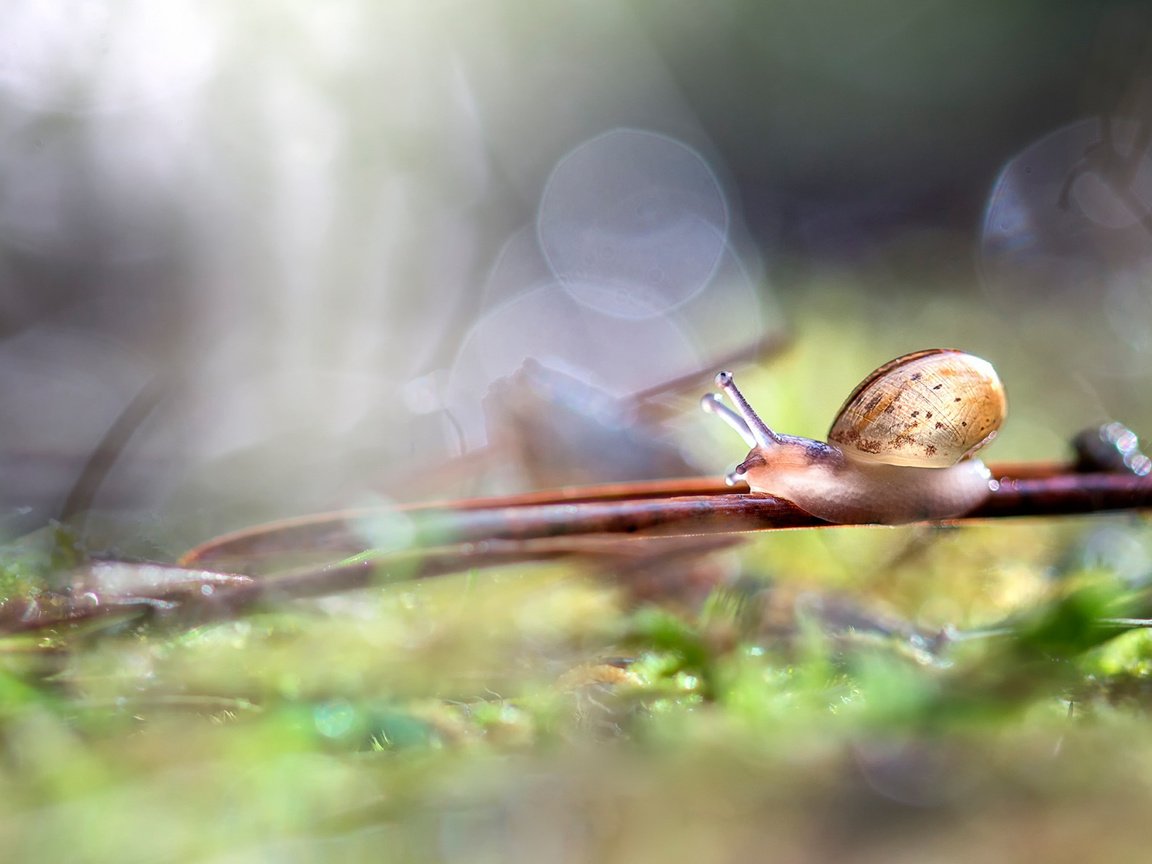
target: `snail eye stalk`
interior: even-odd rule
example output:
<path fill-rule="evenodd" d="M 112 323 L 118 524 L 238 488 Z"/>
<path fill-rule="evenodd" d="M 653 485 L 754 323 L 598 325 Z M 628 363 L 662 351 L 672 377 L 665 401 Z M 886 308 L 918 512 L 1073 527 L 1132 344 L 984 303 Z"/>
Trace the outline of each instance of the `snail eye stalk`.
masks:
<path fill-rule="evenodd" d="M 734 378 L 730 372 L 722 371 L 716 375 L 716 383 L 728 397 L 736 407 L 736 411 L 752 438 L 751 446 L 758 446 L 768 449 L 780 443 L 779 437 L 762 421 L 735 384 Z"/>

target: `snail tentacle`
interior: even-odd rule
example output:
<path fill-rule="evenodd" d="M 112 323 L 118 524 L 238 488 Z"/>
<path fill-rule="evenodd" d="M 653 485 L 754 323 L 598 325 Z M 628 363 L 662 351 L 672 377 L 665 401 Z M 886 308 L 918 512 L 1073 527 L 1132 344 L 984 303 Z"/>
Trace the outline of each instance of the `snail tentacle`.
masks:
<path fill-rule="evenodd" d="M 701 399 L 700 405 L 704 412 L 714 414 L 719 417 L 738 433 L 749 447 L 755 447 L 759 443 L 746 422 L 742 417 L 722 402 L 720 396 L 714 393 L 707 393 Z"/>
<path fill-rule="evenodd" d="M 716 383 L 731 400 L 748 428 L 756 444 L 763 448 L 768 449 L 780 443 L 779 436 L 764 423 L 737 387 L 731 372 L 721 371 L 716 376 Z"/>

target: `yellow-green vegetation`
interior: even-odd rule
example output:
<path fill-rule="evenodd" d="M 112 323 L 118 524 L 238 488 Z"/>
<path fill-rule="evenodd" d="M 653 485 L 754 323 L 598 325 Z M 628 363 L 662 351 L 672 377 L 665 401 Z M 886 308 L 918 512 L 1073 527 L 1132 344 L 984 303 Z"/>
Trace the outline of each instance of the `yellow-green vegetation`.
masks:
<path fill-rule="evenodd" d="M 1115 515 L 1075 519 L 1020 520 L 956 528 L 840 529 L 767 533 L 724 557 L 716 587 L 699 609 L 673 599 L 636 604 L 615 576 L 560 565 L 503 567 L 310 601 L 187 630 L 152 618 L 0 640 L 0 843 L 6 861 L 266 861 L 619 862 L 1144 860 L 1145 814 L 1152 803 L 1152 637 L 1132 619 L 1151 615 L 1152 533 L 1141 516 Z M 932 333 L 899 345 L 897 313 L 871 344 L 813 303 L 800 314 L 797 351 L 748 379 L 761 408 L 789 432 L 818 434 L 859 370 L 902 350 L 961 340 Z M 1066 404 L 1046 406 L 1020 386 L 1000 458 L 1058 458 Z M 11 548 L 4 556 L 4 591 L 25 594 L 57 566 Z M 1049 373 L 1008 356 L 1008 384 Z M 973 327 L 988 340 L 991 317 Z"/>
<path fill-rule="evenodd" d="M 1121 590 L 1106 569 L 1053 573 L 1045 591 L 1002 621 L 1002 630 L 937 639 L 886 630 L 863 599 L 851 627 L 811 614 L 795 594 L 790 631 L 766 627 L 767 586 L 723 587 L 696 616 L 622 607 L 620 593 L 594 578 L 533 567 L 399 586 L 179 633 L 140 627 L 55 642 L 8 639 L 0 688 L 2 748 L 0 838 L 14 860 L 392 860 L 725 861 L 767 854 L 798 860 L 1013 859 L 1035 855 L 1123 857 L 1137 850 L 1141 810 L 1152 802 L 1148 779 L 1151 639 L 1100 623 L 1141 606 L 1141 591 Z M 1091 532 L 1069 525 L 1067 555 Z M 1133 526 L 1131 538 L 1148 546 L 1146 533 Z"/>

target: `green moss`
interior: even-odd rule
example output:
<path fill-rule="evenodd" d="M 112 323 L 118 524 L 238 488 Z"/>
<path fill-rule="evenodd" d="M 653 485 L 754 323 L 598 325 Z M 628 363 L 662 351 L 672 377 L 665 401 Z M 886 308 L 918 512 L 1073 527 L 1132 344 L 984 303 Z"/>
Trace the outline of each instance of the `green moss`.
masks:
<path fill-rule="evenodd" d="M 1142 522 L 1119 518 L 1020 520 L 950 529 L 846 529 L 787 532 L 751 537 L 703 608 L 631 606 L 620 586 L 561 565 L 506 567 L 417 583 L 401 582 L 185 630 L 138 622 L 0 639 L 0 848 L 23 860 L 230 860 L 264 859 L 702 861 L 773 857 L 814 860 L 971 859 L 974 846 L 1012 845 L 1038 857 L 1122 860 L 1142 851 L 1134 838 L 1151 801 L 1152 638 L 1146 630 L 1100 622 L 1145 614 L 1152 533 Z M 760 406 L 790 432 L 819 434 L 855 372 L 886 356 L 956 335 L 923 332 L 912 345 L 899 325 L 915 313 L 895 294 L 866 339 L 851 314 L 871 315 L 829 285 L 795 313 L 801 338 L 796 352 L 744 380 Z M 19 600 L 66 581 L 72 564 L 43 543 L 23 542 L 0 549 L 0 594 Z M 1035 403 L 1027 382 L 1014 403 L 1014 421 L 1027 429 L 1060 427 L 1050 406 Z M 728 452 L 731 442 L 691 428 L 684 444 Z M 997 322 L 977 312 L 967 325 L 990 344 Z M 407 541 L 394 524 L 378 536 L 387 549 Z M 1044 371 L 1015 368 L 1005 378 L 1039 382 Z M 1022 455 L 1006 429 L 1003 457 Z"/>

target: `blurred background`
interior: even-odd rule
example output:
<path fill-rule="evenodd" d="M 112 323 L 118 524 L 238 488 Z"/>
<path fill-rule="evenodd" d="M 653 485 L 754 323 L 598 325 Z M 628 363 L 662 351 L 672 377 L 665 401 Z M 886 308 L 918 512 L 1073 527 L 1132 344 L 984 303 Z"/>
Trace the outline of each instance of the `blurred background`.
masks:
<path fill-rule="evenodd" d="M 67 522 L 93 554 L 171 560 L 197 540 L 259 521 L 338 508 L 660 476 L 721 475 L 745 456 L 745 444 L 697 405 L 719 367 L 732 368 L 764 419 L 785 432 L 821 438 L 844 397 L 868 370 L 908 350 L 954 345 L 990 359 L 1005 379 L 1011 409 L 988 461 L 1063 458 L 1076 431 L 1109 418 L 1152 433 L 1152 89 L 1152 3 L 1115 0 L 711 0 L 327 0 L 5 0 L 0 20 L 0 602 L 8 628 L 0 646 L 0 844 L 6 860 L 616 862 L 851 861 L 1145 861 L 1152 786 L 1152 636 L 1101 629 L 1102 617 L 1148 615 L 1152 533 L 1142 513 L 881 529 L 762 532 L 734 551 L 695 559 L 690 545 L 602 547 L 601 579 L 571 561 L 503 567 L 413 583 L 400 563 L 378 575 L 394 584 L 306 603 L 272 603 L 220 622 L 171 616 L 147 594 L 163 567 L 74 565 Z M 100 609 L 111 614 L 52 630 L 16 633 L 42 611 Z M 390 551 L 413 538 L 400 519 L 365 526 Z"/>
<path fill-rule="evenodd" d="M 10 536 L 80 512 L 102 515 L 108 543 L 128 545 L 172 522 L 180 543 L 258 519 L 366 503 L 505 491 L 557 483 L 720 472 L 742 458 L 744 445 L 695 410 L 720 363 L 760 361 L 750 379 L 758 407 L 787 432 L 821 436 L 842 398 L 868 369 L 906 350 L 953 344 L 990 358 L 1007 380 L 1014 413 L 995 454 L 1005 458 L 1052 458 L 1078 427 L 1106 418 L 1152 423 L 1147 399 L 1152 332 L 1148 269 L 1152 247 L 1149 4 L 1103 0 L 1070 4 L 868 0 L 661 2 L 252 2 L 8 0 L 0 27 L 0 531 Z"/>

